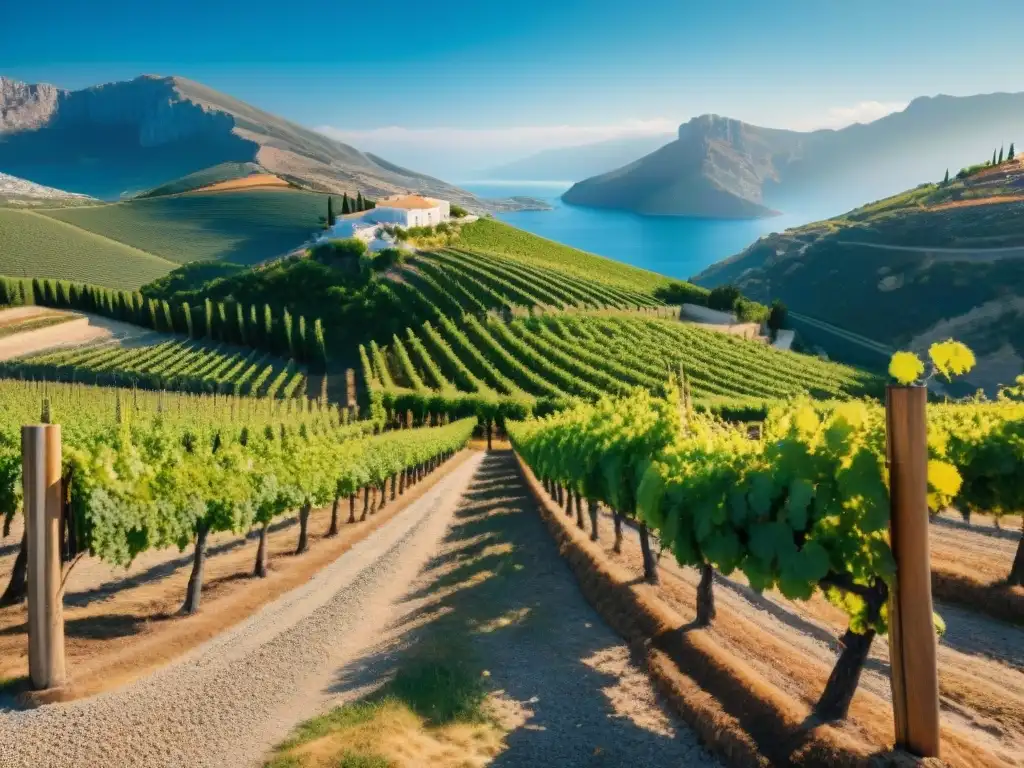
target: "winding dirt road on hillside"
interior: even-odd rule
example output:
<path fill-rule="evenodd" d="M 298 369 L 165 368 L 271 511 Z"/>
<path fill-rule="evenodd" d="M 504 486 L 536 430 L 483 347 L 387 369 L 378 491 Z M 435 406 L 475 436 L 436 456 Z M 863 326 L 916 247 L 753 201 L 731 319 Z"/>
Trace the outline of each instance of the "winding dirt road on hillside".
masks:
<path fill-rule="evenodd" d="M 662 708 L 648 679 L 631 662 L 625 645 L 587 605 L 528 498 L 509 451 L 472 455 L 390 521 L 299 588 L 265 607 L 261 612 L 151 676 L 90 699 L 28 711 L 0 710 L 0 766 L 211 766 L 232 768 L 256 765 L 298 723 L 333 705 L 358 698 L 385 678 L 387 663 L 412 641 L 411 633 L 434 616 L 456 617 L 474 653 L 490 672 L 489 687 L 505 713 L 506 743 L 493 766 L 617 766 L 635 762 L 651 766 L 718 766 L 689 731 Z"/>

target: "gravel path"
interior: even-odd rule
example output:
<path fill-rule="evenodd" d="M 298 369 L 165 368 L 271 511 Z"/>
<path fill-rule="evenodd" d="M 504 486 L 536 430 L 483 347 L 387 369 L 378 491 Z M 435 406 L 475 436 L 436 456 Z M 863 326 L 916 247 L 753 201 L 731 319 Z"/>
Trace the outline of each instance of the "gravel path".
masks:
<path fill-rule="evenodd" d="M 318 713 L 336 670 L 359 656 L 386 625 L 393 605 L 437 546 L 461 492 L 482 460 L 478 453 L 459 466 L 380 530 L 373 533 L 306 584 L 266 607 L 252 618 L 149 677 L 91 699 L 29 711 L 0 711 L 0 767 L 164 766 L 234 768 L 258 764 L 271 745 L 281 740 L 296 723 Z"/>

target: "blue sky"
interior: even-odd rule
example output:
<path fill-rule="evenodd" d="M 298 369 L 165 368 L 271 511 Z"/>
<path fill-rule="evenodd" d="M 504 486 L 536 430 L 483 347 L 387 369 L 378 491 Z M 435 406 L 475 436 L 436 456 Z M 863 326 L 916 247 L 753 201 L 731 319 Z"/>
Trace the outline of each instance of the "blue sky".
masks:
<path fill-rule="evenodd" d="M 779 0 L 715 0 L 697 3 L 684 0 L 479 0 L 470 3 L 333 1 L 301 4 L 250 0 L 244 4 L 204 0 L 144 3 L 133 0 L 64 0 L 42 3 L 7 0 L 0 29 L 0 75 L 73 88 L 150 73 L 184 75 L 277 114 L 428 171 L 453 173 L 494 164 L 544 148 L 630 134 L 669 131 L 691 116 L 712 111 L 764 125 L 803 129 L 831 127 L 879 116 L 920 95 L 1024 90 L 1024 47 L 1019 44 L 1024 5 L 1020 0 Z"/>

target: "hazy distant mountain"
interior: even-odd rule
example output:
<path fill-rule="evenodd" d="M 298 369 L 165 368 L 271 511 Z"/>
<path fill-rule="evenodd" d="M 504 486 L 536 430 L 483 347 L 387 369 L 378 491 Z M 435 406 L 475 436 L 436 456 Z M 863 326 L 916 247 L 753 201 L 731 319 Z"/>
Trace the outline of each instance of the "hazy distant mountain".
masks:
<path fill-rule="evenodd" d="M 486 179 L 554 181 L 573 181 L 604 173 L 640 158 L 674 140 L 676 135 L 668 133 L 650 136 L 619 138 L 585 145 L 548 149 L 518 160 L 480 172 L 478 176 Z"/>
<path fill-rule="evenodd" d="M 434 178 L 395 165 L 184 78 L 145 75 L 130 81 L 110 83 L 78 91 L 61 90 L 50 85 L 28 85 L 0 77 L 0 170 L 35 182 L 109 199 L 132 194 L 224 162 L 255 162 L 270 172 L 317 190 L 338 192 L 358 190 L 372 196 L 412 190 L 436 195 L 478 209 L 484 204 L 469 193 Z"/>
<path fill-rule="evenodd" d="M 938 96 L 915 99 L 905 110 L 866 124 L 856 124 L 840 130 L 804 132 L 763 128 L 716 115 L 704 115 L 681 125 L 677 140 L 628 165 L 577 183 L 562 198 L 572 204 L 623 209 L 649 214 L 744 218 L 770 215 L 774 212 L 829 208 L 832 213 L 893 193 L 927 179 L 941 179 L 947 167 L 955 174 L 960 167 L 990 159 L 992 150 L 1016 140 L 1024 145 L 1024 94 L 992 94 L 967 97 Z"/>

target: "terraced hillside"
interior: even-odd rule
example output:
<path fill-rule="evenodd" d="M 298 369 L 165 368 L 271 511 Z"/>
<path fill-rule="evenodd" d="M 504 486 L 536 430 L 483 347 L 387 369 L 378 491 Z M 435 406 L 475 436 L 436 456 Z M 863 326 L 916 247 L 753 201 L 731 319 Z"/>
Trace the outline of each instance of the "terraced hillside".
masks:
<path fill-rule="evenodd" d="M 873 376 L 849 367 L 791 353 L 680 322 L 628 314 L 563 314 L 503 322 L 495 318 L 479 319 L 467 314 L 458 323 L 447 318 L 395 335 L 388 345 L 370 344 L 365 353 L 366 378 L 372 388 L 391 393 L 413 392 L 425 395 L 434 392 L 450 397 L 460 393 L 542 404 L 545 410 L 574 398 L 592 399 L 638 386 L 657 392 L 681 365 L 690 382 L 694 400 L 709 405 L 749 406 L 806 392 L 818 398 L 878 394 L 878 382 Z"/>
<path fill-rule="evenodd" d="M 0 276 L 53 278 L 95 283 L 116 288 L 135 289 L 168 273 L 175 265 L 170 261 L 100 234 L 82 229 L 62 220 L 63 214 L 75 210 L 71 208 L 28 211 L 0 207 Z M 85 206 L 81 212 L 98 210 L 92 206 Z"/>
<path fill-rule="evenodd" d="M 491 219 L 482 219 L 470 225 L 461 228 L 458 244 L 469 250 L 491 254 L 509 260 L 550 268 L 580 278 L 597 281 L 640 293 L 652 294 L 658 290 L 680 282 L 659 274 L 555 242 Z M 697 288 L 694 293 L 701 295 L 707 291 Z"/>
<path fill-rule="evenodd" d="M 414 261 L 402 267 L 395 281 L 431 316 L 428 306 L 432 306 L 442 313 L 456 316 L 462 312 L 485 312 L 489 310 L 518 307 L 646 309 L 664 306 L 650 294 L 594 279 L 575 276 L 556 267 L 527 263 L 485 253 L 458 248 L 446 248 L 418 255 Z"/>
<path fill-rule="evenodd" d="M 318 217 L 326 214 L 326 195 L 289 189 L 258 189 L 223 193 L 196 193 L 141 199 L 105 205 L 42 211 L 48 216 L 179 264 L 195 261 L 219 260 L 243 264 L 254 264 L 286 253 L 302 245 L 320 226 Z"/>
<path fill-rule="evenodd" d="M 307 375 L 293 363 L 260 351 L 175 339 L 150 345 L 128 346 L 107 342 L 37 354 L 0 364 L 0 377 L 72 381 L 117 386 L 131 385 L 151 389 L 165 389 L 194 392 L 216 392 L 271 397 L 292 397 L 306 394 Z"/>

